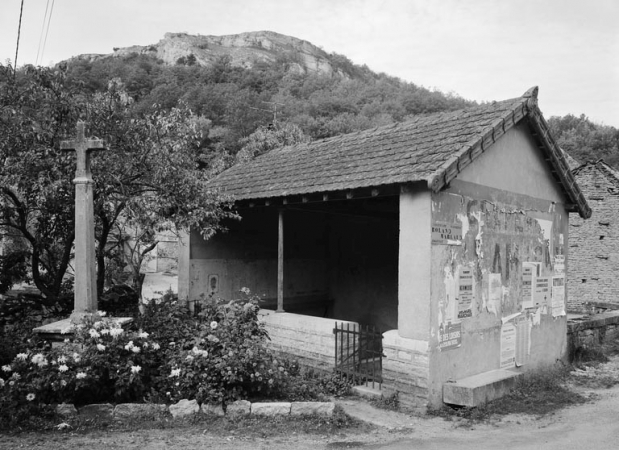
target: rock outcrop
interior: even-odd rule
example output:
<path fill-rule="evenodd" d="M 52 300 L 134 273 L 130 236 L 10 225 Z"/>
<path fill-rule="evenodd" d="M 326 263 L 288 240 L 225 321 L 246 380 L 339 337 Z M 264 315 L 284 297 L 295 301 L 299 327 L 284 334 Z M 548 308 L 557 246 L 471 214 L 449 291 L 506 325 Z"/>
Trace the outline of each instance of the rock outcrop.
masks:
<path fill-rule="evenodd" d="M 228 56 L 231 65 L 240 67 L 251 68 L 257 63 L 281 60 L 287 64 L 289 71 L 302 74 L 311 73 L 334 74 L 345 75 L 331 65 L 328 53 L 304 40 L 269 31 L 259 31 L 221 36 L 192 35 L 185 33 L 166 33 L 163 39 L 155 44 L 147 46 L 133 46 L 122 48 L 115 48 L 113 53 L 109 55 L 80 55 L 75 59 L 83 59 L 91 61 L 102 58 L 127 56 L 133 54 L 144 54 L 153 56 L 170 65 L 182 64 L 208 66 L 212 65 L 223 56 Z"/>

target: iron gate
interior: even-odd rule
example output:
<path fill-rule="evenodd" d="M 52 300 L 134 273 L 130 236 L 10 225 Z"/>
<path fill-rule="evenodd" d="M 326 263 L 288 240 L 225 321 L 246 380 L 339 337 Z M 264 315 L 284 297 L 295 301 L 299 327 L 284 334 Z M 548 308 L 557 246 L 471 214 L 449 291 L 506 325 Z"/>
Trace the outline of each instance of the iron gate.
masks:
<path fill-rule="evenodd" d="M 336 322 L 333 332 L 335 336 L 335 372 L 357 384 L 363 383 L 374 388 L 377 383 L 379 390 L 382 386 L 382 359 L 383 355 L 382 334 L 373 326 Z"/>

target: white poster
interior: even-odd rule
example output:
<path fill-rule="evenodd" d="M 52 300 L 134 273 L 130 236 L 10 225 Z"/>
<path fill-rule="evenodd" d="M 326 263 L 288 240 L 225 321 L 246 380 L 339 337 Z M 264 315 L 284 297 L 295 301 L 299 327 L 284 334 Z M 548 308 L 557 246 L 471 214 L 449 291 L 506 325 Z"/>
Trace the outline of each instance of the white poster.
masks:
<path fill-rule="evenodd" d="M 550 280 L 548 277 L 538 277 L 535 279 L 534 290 L 534 306 L 539 307 L 545 306 L 549 306 L 551 301 L 551 297 Z"/>
<path fill-rule="evenodd" d="M 460 268 L 458 283 L 458 318 L 460 319 L 470 317 L 472 316 L 472 306 L 474 297 L 474 293 L 473 270 L 470 268 Z"/>
<path fill-rule="evenodd" d="M 500 367 L 501 369 L 514 367 L 516 363 L 516 327 L 511 323 L 504 323 L 501 328 L 500 351 Z"/>
<path fill-rule="evenodd" d="M 556 276 L 552 278 L 552 300 L 551 304 L 552 308 L 552 314 L 554 317 L 561 316 L 565 315 L 565 280 L 564 276 Z"/>
<path fill-rule="evenodd" d="M 522 281 L 521 290 L 522 304 L 522 308 L 530 308 L 534 306 L 533 295 L 533 285 L 535 277 L 535 266 L 531 264 L 524 262 L 522 269 Z"/>

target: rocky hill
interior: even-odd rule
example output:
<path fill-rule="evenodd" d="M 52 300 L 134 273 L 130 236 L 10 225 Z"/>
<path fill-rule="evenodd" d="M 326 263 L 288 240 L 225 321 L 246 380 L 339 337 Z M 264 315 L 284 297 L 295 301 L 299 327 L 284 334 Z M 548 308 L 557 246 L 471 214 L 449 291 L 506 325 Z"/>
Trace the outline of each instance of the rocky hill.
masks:
<path fill-rule="evenodd" d="M 166 33 L 163 39 L 156 44 L 145 46 L 133 46 L 122 48 L 115 48 L 114 53 L 107 55 L 81 55 L 74 59 L 93 61 L 99 60 L 103 58 L 127 56 L 131 54 L 141 54 L 153 56 L 163 61 L 169 65 L 191 65 L 210 66 L 215 61 L 223 56 L 229 56 L 231 64 L 238 67 L 251 68 L 258 62 L 270 63 L 283 59 L 288 62 L 289 70 L 301 74 L 318 73 L 330 75 L 335 73 L 344 74 L 333 66 L 326 52 L 307 41 L 269 31 L 259 31 L 221 36 L 192 35 L 184 33 Z"/>

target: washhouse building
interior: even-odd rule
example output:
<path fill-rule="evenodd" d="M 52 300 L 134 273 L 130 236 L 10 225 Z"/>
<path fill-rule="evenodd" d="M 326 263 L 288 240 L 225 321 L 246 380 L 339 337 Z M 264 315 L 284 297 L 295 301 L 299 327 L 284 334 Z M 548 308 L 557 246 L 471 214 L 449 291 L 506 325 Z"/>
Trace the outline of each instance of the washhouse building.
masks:
<path fill-rule="evenodd" d="M 517 374 L 555 362 L 566 355 L 566 269 L 569 263 L 568 229 L 570 212 L 586 218 L 592 214 L 547 126 L 537 103 L 538 88 L 531 88 L 524 96 L 456 111 L 415 117 L 410 121 L 274 150 L 226 170 L 211 185 L 234 197 L 241 220 L 227 223 L 228 230 L 205 242 L 196 231 L 184 239 L 179 258 L 179 297 L 193 300 L 203 294 L 236 299 L 244 286 L 263 299 L 262 319 L 266 322 L 274 348 L 321 369 L 333 368 L 343 341 L 351 348 L 350 337 L 340 336 L 340 347 L 336 350 L 336 323 L 355 329 L 369 324 L 381 334 L 380 380 L 384 393 L 398 392 L 402 403 L 423 409 L 446 403 L 475 404 L 503 393 Z M 360 367 L 369 363 L 361 357 L 355 363 Z"/>

